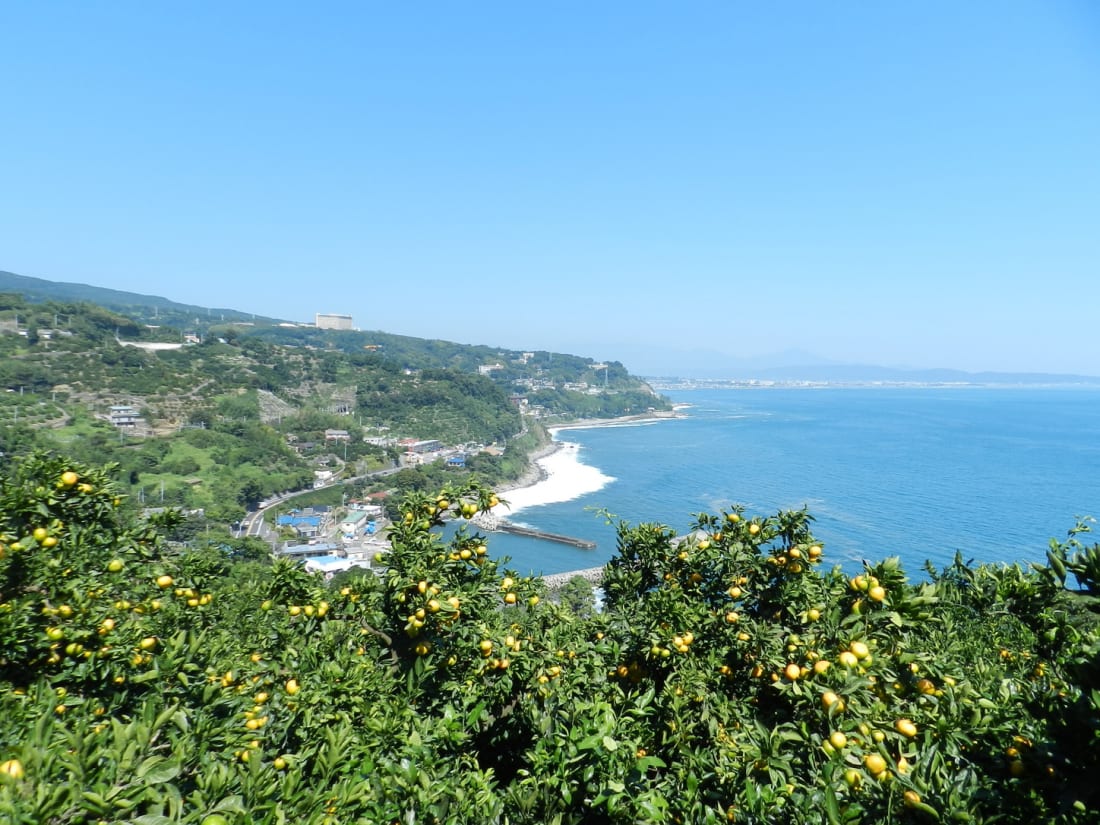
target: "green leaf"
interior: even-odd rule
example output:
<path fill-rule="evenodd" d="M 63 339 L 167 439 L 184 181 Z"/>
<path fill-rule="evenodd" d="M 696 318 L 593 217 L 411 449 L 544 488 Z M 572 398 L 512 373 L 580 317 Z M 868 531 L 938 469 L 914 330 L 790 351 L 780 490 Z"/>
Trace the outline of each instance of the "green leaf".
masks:
<path fill-rule="evenodd" d="M 601 744 L 601 738 L 598 734 L 587 737 L 577 744 L 577 749 L 583 751 L 589 751 L 594 749 Z"/>
<path fill-rule="evenodd" d="M 825 809 L 830 825 L 840 825 L 841 821 L 840 812 L 834 789 L 831 785 L 826 785 L 825 790 Z"/>
<path fill-rule="evenodd" d="M 99 794 L 88 791 L 83 791 L 82 796 L 86 803 L 91 806 L 93 811 L 98 814 L 103 814 L 109 811 L 109 806 L 106 800 Z"/>
<path fill-rule="evenodd" d="M 483 700 L 476 705 L 474 707 L 467 715 L 465 725 L 467 729 L 473 728 L 480 720 L 484 712 L 487 703 Z"/>
<path fill-rule="evenodd" d="M 143 761 L 134 774 L 138 779 L 143 779 L 146 784 L 159 784 L 175 778 L 180 772 L 180 766 L 168 762 L 164 757 L 152 756 Z"/>

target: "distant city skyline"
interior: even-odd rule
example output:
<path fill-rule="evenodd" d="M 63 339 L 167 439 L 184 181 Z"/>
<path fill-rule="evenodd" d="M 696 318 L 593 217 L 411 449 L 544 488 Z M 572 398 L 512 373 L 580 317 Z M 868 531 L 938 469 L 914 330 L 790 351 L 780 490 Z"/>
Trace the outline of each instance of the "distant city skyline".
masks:
<path fill-rule="evenodd" d="M 619 360 L 637 374 L 668 374 L 667 365 L 705 358 L 751 359 L 793 352 L 831 362 L 961 370 L 1100 374 L 1100 346 L 1093 330 L 1100 287 L 1100 7 L 1086 0 L 890 5 L 795 3 L 777 7 L 708 2 L 678 6 L 644 2 L 392 6 L 368 3 L 196 3 L 174 8 L 136 3 L 10 5 L 0 13 L 5 129 L 1 130 L 0 269 L 49 280 L 79 282 L 303 322 L 325 314 L 351 315 L 358 328 L 523 350 L 551 350 Z"/>

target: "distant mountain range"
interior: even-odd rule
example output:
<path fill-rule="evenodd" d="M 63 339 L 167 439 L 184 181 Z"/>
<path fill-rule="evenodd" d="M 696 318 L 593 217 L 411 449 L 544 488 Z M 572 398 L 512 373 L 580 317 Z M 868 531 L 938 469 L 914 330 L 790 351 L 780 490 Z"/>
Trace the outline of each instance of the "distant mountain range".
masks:
<path fill-rule="evenodd" d="M 729 369 L 720 377 L 689 376 L 645 377 L 657 389 L 668 389 L 678 385 L 692 384 L 712 386 L 755 382 L 867 385 L 871 384 L 976 385 L 1100 385 L 1100 377 L 1069 374 L 998 372 L 971 372 L 949 369 L 902 369 L 869 365 L 829 364 L 767 368 Z"/>
<path fill-rule="evenodd" d="M 631 370 L 646 377 L 656 387 L 669 388 L 685 381 L 709 384 L 765 381 L 788 383 L 873 384 L 880 383 L 934 384 L 1063 385 L 1083 384 L 1100 385 L 1100 376 L 1028 372 L 967 371 L 944 368 L 920 369 L 834 362 L 803 351 L 794 350 L 748 358 L 738 358 L 714 351 L 701 349 L 681 352 L 665 351 L 656 360 L 642 353 L 622 353 L 622 361 L 636 365 Z"/>

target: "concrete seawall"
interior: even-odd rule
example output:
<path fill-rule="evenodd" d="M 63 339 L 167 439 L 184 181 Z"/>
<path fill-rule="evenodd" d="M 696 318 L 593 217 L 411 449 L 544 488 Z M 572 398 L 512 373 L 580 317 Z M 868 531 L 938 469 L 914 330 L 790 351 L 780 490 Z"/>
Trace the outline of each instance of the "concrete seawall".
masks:
<path fill-rule="evenodd" d="M 558 591 L 571 579 L 576 576 L 581 576 L 587 581 L 593 585 L 599 585 L 602 581 L 604 570 L 604 566 L 571 571 L 563 573 L 551 574 L 542 577 L 548 589 L 551 593 Z"/>

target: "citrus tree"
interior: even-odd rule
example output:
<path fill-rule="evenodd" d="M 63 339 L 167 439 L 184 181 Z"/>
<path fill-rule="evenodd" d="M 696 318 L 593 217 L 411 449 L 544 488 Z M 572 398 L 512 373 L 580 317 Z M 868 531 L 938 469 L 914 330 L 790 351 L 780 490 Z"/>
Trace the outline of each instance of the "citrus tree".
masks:
<path fill-rule="evenodd" d="M 470 519 L 500 503 L 494 492 L 470 482 L 403 499 L 380 573 L 327 582 L 284 560 L 239 562 L 220 548 L 178 549 L 163 539 L 171 524 L 129 518 L 105 470 L 37 454 L 0 475 L 0 820 L 14 822 L 254 823 L 929 822 L 1095 822 L 1098 818 L 1099 644 L 1091 594 L 1065 590 L 1066 568 L 1087 577 L 1089 557 L 1075 530 L 1042 567 L 951 565 L 911 581 L 896 558 L 846 572 L 831 566 L 806 511 L 754 516 L 739 508 L 698 516 L 683 534 L 661 524 L 618 525 L 617 553 L 605 569 L 603 610 L 592 615 L 553 603 L 539 580 L 508 569 Z M 460 522 L 451 539 L 441 538 L 446 521 Z"/>

